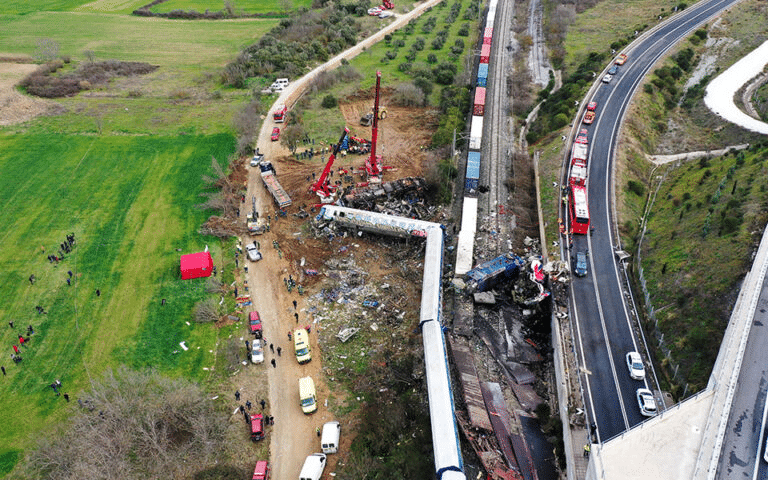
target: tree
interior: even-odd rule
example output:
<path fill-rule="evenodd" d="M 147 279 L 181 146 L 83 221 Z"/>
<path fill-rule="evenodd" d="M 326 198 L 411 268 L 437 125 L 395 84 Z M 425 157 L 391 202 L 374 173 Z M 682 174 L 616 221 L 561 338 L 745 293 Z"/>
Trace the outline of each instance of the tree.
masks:
<path fill-rule="evenodd" d="M 59 43 L 49 38 L 42 38 L 37 40 L 37 45 L 34 57 L 40 62 L 49 62 L 53 60 L 58 56 L 60 49 Z"/>
<path fill-rule="evenodd" d="M 306 137 L 306 133 L 302 125 L 291 125 L 285 128 L 285 129 L 282 133 L 280 143 L 284 146 L 290 149 L 290 151 L 294 154 L 299 143 L 302 139 Z"/>
<path fill-rule="evenodd" d="M 321 103 L 322 107 L 327 109 L 331 108 L 335 108 L 338 104 L 337 98 L 330 94 L 327 94 L 323 99 Z"/>
<path fill-rule="evenodd" d="M 221 448 L 228 423 L 226 417 L 215 410 L 213 404 L 198 386 L 184 379 L 170 379 L 152 371 L 136 371 L 122 368 L 116 372 L 108 371 L 101 381 L 95 381 L 90 392 L 85 392 L 81 399 L 83 408 L 76 412 L 70 424 L 58 431 L 49 429 L 41 438 L 36 449 L 29 456 L 26 470 L 35 478 L 79 479 L 86 478 L 95 480 L 116 478 L 190 478 L 197 472 L 213 467 L 222 455 Z"/>

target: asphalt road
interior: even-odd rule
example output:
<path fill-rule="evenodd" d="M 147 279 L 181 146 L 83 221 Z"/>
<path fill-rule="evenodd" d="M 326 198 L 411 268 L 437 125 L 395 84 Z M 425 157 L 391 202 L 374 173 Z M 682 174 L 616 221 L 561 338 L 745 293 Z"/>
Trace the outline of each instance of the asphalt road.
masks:
<path fill-rule="evenodd" d="M 589 162 L 588 193 L 591 224 L 596 228 L 592 236 L 575 236 L 574 251 L 590 250 L 589 275 L 572 283 L 578 357 L 583 368 L 584 392 L 590 421 L 595 418 L 598 428 L 598 435 L 601 443 L 645 420 L 640 414 L 636 399 L 636 389 L 648 384 L 630 379 L 624 360 L 626 352 L 636 350 L 644 354 L 645 348 L 640 348 L 630 320 L 623 272 L 619 268 L 614 253 L 618 242 L 613 225 L 613 158 L 622 121 L 632 98 L 644 76 L 667 51 L 712 17 L 737 2 L 736 0 L 700 1 L 647 34 L 628 51 L 629 58 L 609 84 L 600 84 L 588 100 L 598 101 L 596 122 L 588 128 L 591 152 Z M 598 81 L 606 72 L 595 72 Z"/>

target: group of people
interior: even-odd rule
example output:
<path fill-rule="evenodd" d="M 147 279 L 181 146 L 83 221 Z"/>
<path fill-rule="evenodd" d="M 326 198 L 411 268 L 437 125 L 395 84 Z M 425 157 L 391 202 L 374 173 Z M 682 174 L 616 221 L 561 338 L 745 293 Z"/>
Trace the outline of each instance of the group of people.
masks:
<path fill-rule="evenodd" d="M 34 334 L 34 330 L 31 324 L 27 328 L 26 336 L 23 334 L 18 334 L 18 346 L 15 342 L 12 346 L 13 352 L 11 356 L 12 361 L 17 364 L 21 362 L 23 359 L 20 352 L 19 346 L 27 347 L 30 341 L 30 336 Z M 13 329 L 15 324 L 12 320 L 8 322 L 10 328 Z M 2 366 L 2 371 L 3 375 L 6 375 L 6 371 L 4 366 Z"/>
<path fill-rule="evenodd" d="M 72 249 L 74 248 L 75 242 L 75 233 L 71 233 L 66 236 L 66 240 L 59 245 L 59 249 L 57 254 L 48 255 L 47 258 L 49 261 L 49 263 L 53 263 L 57 264 L 63 259 L 65 254 L 71 253 Z M 42 251 L 44 252 L 46 248 L 41 247 Z"/>
<path fill-rule="evenodd" d="M 239 411 L 244 417 L 246 424 L 250 424 L 250 412 L 253 405 L 248 399 L 244 404 L 239 404 Z M 264 419 L 266 425 L 274 425 L 274 417 L 270 416 L 265 416 Z M 236 402 L 240 402 L 241 394 L 240 390 L 236 390 L 235 395 Z M 263 399 L 259 402 L 262 411 L 264 410 L 267 402 Z"/>

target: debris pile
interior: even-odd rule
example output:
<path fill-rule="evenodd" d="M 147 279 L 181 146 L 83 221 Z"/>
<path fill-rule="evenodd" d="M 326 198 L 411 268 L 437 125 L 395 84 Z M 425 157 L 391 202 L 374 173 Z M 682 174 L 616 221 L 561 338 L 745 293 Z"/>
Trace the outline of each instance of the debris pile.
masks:
<path fill-rule="evenodd" d="M 425 199 L 427 182 L 421 177 L 406 177 L 377 185 L 364 187 L 352 187 L 347 189 L 341 200 L 343 206 L 420 219 L 431 217 L 435 212 L 435 207 L 429 206 Z"/>

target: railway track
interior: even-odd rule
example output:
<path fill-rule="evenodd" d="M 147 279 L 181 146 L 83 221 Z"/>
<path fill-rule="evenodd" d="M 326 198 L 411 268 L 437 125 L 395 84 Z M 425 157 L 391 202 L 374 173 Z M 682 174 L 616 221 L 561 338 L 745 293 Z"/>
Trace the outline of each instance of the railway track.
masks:
<path fill-rule="evenodd" d="M 511 56 L 512 52 L 508 49 L 510 29 L 514 10 L 514 2 L 499 2 L 494 27 L 494 39 L 488 77 L 489 87 L 486 100 L 485 125 L 484 137 L 483 156 L 487 161 L 483 162 L 485 171 L 481 171 L 482 183 L 490 188 L 487 194 L 481 195 L 480 210 L 481 218 L 489 217 L 491 226 L 496 233 L 494 241 L 488 243 L 488 247 L 493 246 L 495 251 L 487 253 L 495 255 L 508 251 L 508 240 L 511 236 L 509 216 L 510 206 L 508 202 L 509 194 L 505 181 L 511 173 L 510 160 L 513 147 L 512 123 L 508 117 L 511 100 L 507 94 L 506 79 L 512 68 Z"/>

